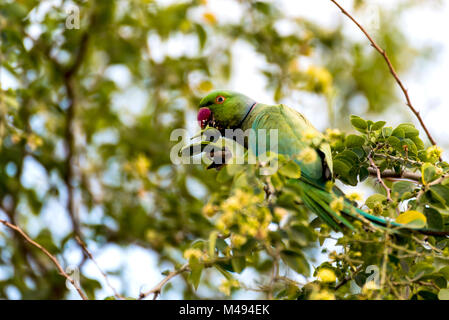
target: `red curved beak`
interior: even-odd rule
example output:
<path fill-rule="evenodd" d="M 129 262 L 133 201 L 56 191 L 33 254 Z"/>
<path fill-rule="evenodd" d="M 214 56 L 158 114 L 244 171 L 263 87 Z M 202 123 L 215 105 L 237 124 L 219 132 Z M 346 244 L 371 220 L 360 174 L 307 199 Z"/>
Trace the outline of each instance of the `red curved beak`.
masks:
<path fill-rule="evenodd" d="M 211 117 L 211 111 L 209 108 L 205 107 L 201 108 L 200 108 L 197 115 L 197 119 L 201 129 L 204 129 L 207 125 Z"/>

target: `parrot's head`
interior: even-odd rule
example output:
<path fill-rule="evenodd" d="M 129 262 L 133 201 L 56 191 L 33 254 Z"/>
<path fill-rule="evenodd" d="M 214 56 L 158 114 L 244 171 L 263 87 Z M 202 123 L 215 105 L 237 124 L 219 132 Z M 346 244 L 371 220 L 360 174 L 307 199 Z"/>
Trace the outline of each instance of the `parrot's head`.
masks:
<path fill-rule="evenodd" d="M 256 103 L 254 100 L 242 94 L 236 92 L 223 90 L 219 90 L 211 92 L 200 101 L 197 119 L 202 129 L 208 125 L 216 128 L 220 130 L 231 128 L 240 128 L 240 127 L 247 116 Z"/>

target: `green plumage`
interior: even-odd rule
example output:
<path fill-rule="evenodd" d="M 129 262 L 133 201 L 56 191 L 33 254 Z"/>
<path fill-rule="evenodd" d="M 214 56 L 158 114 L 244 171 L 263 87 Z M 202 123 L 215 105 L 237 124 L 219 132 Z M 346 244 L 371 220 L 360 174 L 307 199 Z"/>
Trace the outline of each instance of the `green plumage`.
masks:
<path fill-rule="evenodd" d="M 298 157 L 306 148 L 309 152 L 316 153 L 312 157 L 314 161 L 309 162 L 299 159 L 295 161 L 301 166 L 301 178 L 296 181 L 298 191 L 306 206 L 315 213 L 326 223 L 336 230 L 340 230 L 343 225 L 353 230 L 352 224 L 343 216 L 329 208 L 333 198 L 332 194 L 325 191 L 325 184 L 327 180 L 325 172 L 326 166 L 332 174 L 332 165 L 331 150 L 329 144 L 323 142 L 324 138 L 322 134 L 300 113 L 284 105 L 274 105 L 257 104 L 242 124 L 242 130 L 252 129 L 257 131 L 259 129 L 265 129 L 267 134 L 267 141 L 270 137 L 269 132 L 270 129 L 278 129 L 278 153 L 294 157 Z M 257 155 L 260 155 L 257 149 L 257 139 L 256 145 L 250 146 Z M 319 149 L 314 149 L 313 146 L 319 146 Z"/>
<path fill-rule="evenodd" d="M 300 155 L 302 151 L 308 148 L 312 145 L 320 146 L 319 152 L 314 149 L 309 152 L 315 152 L 315 161 L 308 163 L 298 160 L 302 171 L 302 175 L 323 186 L 326 181 L 323 165 L 323 159 L 332 174 L 332 162 L 330 146 L 326 143 L 320 143 L 324 138 L 322 134 L 303 116 L 298 112 L 282 104 L 273 106 L 261 104 L 257 104 L 242 124 L 242 129 L 245 130 L 250 128 L 255 130 L 262 129 L 266 129 L 268 134 L 270 129 L 278 129 L 278 153 L 290 156 L 296 156 Z M 310 140 L 306 139 L 305 134 L 315 136 Z M 322 154 L 324 159 L 320 158 Z M 267 135 L 267 139 L 271 136 Z"/>
<path fill-rule="evenodd" d="M 388 225 L 407 229 L 406 225 L 401 225 L 392 221 L 388 222 L 384 218 L 371 215 L 356 207 L 351 202 L 344 200 L 343 209 L 338 213 L 331 208 L 331 202 L 343 194 L 340 190 L 334 187 L 334 192 L 327 191 L 326 182 L 332 178 L 333 167 L 330 146 L 325 142 L 322 134 L 300 113 L 282 104 L 278 105 L 269 105 L 258 103 L 242 94 L 230 91 L 214 91 L 201 100 L 200 108 L 209 108 L 213 117 L 209 122 L 219 129 L 234 128 L 245 130 L 250 129 L 254 130 L 265 129 L 268 142 L 270 137 L 269 129 L 278 129 L 278 153 L 295 158 L 301 169 L 301 178 L 289 182 L 297 191 L 306 206 L 332 228 L 341 231 L 345 227 L 355 230 L 350 220 L 355 219 L 365 222 L 369 221 L 380 227 Z M 257 141 L 251 145 L 246 145 L 259 157 L 263 151 L 270 149 L 269 145 L 263 150 L 257 150 Z M 309 156 L 307 160 L 298 158 L 305 149 Z M 419 229 L 420 232 L 426 233 L 439 232 L 430 229 Z"/>

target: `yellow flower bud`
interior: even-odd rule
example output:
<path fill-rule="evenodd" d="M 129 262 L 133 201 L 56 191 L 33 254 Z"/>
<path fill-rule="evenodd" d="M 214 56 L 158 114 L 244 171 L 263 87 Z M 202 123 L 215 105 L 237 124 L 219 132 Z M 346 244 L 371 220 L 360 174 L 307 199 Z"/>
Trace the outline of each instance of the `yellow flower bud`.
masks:
<path fill-rule="evenodd" d="M 143 176 L 147 174 L 150 167 L 150 161 L 145 155 L 141 154 L 140 153 L 135 161 L 135 166 L 137 173 L 141 176 Z"/>
<path fill-rule="evenodd" d="M 443 151 L 442 148 L 441 148 L 437 146 L 431 146 L 426 149 L 426 155 L 430 162 L 431 161 L 436 162 L 442 154 Z"/>
<path fill-rule="evenodd" d="M 237 234 L 232 234 L 231 237 L 231 243 L 233 247 L 240 247 L 246 243 L 247 239 L 247 238 L 241 235 Z"/>
<path fill-rule="evenodd" d="M 327 130 L 326 128 L 326 136 L 331 140 L 340 138 L 341 134 L 341 131 L 337 129 L 332 129 L 328 128 Z"/>
<path fill-rule="evenodd" d="M 312 129 L 308 129 L 304 134 L 304 139 L 307 141 L 311 141 L 318 136 L 317 131 Z"/>
<path fill-rule="evenodd" d="M 347 194 L 346 197 L 348 200 L 353 201 L 360 201 L 362 200 L 362 196 L 359 194 L 355 192 L 349 194 Z"/>
<path fill-rule="evenodd" d="M 184 251 L 184 258 L 188 260 L 194 258 L 199 260 L 203 255 L 202 251 L 198 249 L 194 248 L 190 248 Z"/>
<path fill-rule="evenodd" d="M 220 291 L 226 295 L 229 296 L 231 293 L 232 288 L 238 288 L 239 286 L 239 282 L 235 279 L 224 279 L 219 287 L 219 291 Z"/>
<path fill-rule="evenodd" d="M 208 23 L 212 25 L 215 24 L 216 24 L 217 20 L 215 15 L 211 12 L 205 12 L 203 15 L 204 20 Z"/>
<path fill-rule="evenodd" d="M 344 206 L 344 201 L 343 197 L 339 197 L 339 198 L 333 200 L 330 204 L 330 208 L 334 211 L 338 213 L 343 210 Z"/>
<path fill-rule="evenodd" d="M 332 76 L 328 70 L 322 67 L 310 66 L 306 73 L 309 77 L 308 88 L 316 92 L 321 92 L 325 93 L 329 91 L 331 89 L 332 83 Z"/>
<path fill-rule="evenodd" d="M 42 138 L 34 134 L 30 134 L 27 139 L 27 144 L 32 151 L 36 150 L 38 147 L 42 146 L 43 142 Z"/>
<path fill-rule="evenodd" d="M 210 218 L 211 217 L 215 215 L 217 207 L 209 203 L 207 203 L 202 209 L 202 214 L 205 216 Z"/>

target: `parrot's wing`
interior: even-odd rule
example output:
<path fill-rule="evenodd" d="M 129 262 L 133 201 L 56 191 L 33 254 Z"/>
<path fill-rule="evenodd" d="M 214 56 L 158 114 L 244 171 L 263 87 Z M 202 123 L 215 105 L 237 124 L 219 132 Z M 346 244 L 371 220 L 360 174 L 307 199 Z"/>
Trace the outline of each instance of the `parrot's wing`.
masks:
<path fill-rule="evenodd" d="M 261 110 L 253 122 L 252 127 L 254 130 L 261 129 L 266 129 L 267 139 L 270 140 L 269 133 L 269 129 L 278 129 L 278 153 L 293 156 L 298 156 L 303 151 L 313 145 L 320 145 L 319 149 L 324 156 L 327 165 L 332 174 L 332 164 L 331 151 L 329 145 L 323 141 L 323 135 L 317 130 L 313 126 L 305 117 L 298 112 L 284 105 L 266 106 Z M 298 160 L 302 170 L 302 173 L 310 179 L 317 181 L 323 179 L 323 166 L 321 156 L 319 150 L 314 150 L 316 153 L 316 160 L 308 163 Z M 312 140 L 306 140 L 306 134 L 314 136 Z M 261 153 L 254 145 L 252 150 L 256 150 L 256 154 Z"/>
<path fill-rule="evenodd" d="M 333 163 L 331 149 L 329 144 L 324 141 L 324 137 L 322 133 L 317 130 L 310 121 L 306 118 L 299 112 L 284 105 L 281 105 L 282 112 L 286 114 L 287 121 L 291 122 L 291 125 L 296 126 L 298 129 L 303 131 L 303 136 L 307 133 L 313 135 L 314 137 L 312 141 L 314 145 L 319 145 L 319 150 L 323 153 L 325 162 L 330 171 L 331 177 L 333 174 Z M 295 116 L 291 115 L 294 114 Z"/>

